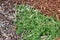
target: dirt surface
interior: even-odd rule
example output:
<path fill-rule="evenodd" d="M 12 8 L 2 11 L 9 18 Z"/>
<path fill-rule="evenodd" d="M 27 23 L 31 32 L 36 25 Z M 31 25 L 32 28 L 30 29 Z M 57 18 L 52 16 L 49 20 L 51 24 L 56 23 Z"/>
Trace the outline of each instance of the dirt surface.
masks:
<path fill-rule="evenodd" d="M 33 6 L 34 6 L 35 9 L 37 9 L 45 15 L 48 16 L 54 16 L 54 17 L 58 19 L 56 20 L 60 20 L 60 0 L 0 0 L 0 40 L 18 40 L 19 38 L 20 37 L 15 34 L 15 25 L 14 27 L 13 23 L 15 12 L 14 5 L 17 4 L 22 4 L 20 3 L 27 4 Z M 57 40 L 57 39 L 56 38 L 56 40 Z"/>

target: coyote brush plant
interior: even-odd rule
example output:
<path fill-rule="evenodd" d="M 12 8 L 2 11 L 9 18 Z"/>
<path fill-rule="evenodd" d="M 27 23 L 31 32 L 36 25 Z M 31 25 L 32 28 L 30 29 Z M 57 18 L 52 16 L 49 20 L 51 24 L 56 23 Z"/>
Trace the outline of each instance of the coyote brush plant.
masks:
<path fill-rule="evenodd" d="M 55 37 L 60 36 L 60 22 L 50 17 L 47 17 L 41 14 L 40 12 L 29 6 L 21 5 L 19 5 L 15 7 L 16 11 L 16 16 L 14 21 L 14 25 L 16 25 L 16 34 L 18 34 L 23 33 L 22 40 L 54 40 Z"/>

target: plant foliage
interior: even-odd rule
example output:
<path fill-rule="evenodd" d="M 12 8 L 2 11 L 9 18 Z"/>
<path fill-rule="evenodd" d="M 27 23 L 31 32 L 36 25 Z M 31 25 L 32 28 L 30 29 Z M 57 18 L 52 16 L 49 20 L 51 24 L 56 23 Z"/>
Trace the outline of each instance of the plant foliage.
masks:
<path fill-rule="evenodd" d="M 25 40 L 53 40 L 55 37 L 60 36 L 60 22 L 50 17 L 47 17 L 41 14 L 40 12 L 29 6 L 21 5 L 19 5 L 15 7 L 16 11 L 16 16 L 14 21 L 14 25 L 16 25 L 17 29 L 16 30 L 16 34 L 24 33 L 23 34 L 22 39 Z M 48 37 L 43 37 L 46 36 Z"/>

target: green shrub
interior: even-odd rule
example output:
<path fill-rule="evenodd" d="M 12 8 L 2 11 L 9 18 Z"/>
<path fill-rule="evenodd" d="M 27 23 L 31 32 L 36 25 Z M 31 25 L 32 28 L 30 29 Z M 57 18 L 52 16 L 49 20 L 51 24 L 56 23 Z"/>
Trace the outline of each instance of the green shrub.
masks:
<path fill-rule="evenodd" d="M 50 17 L 47 17 L 43 15 L 38 11 L 29 6 L 21 5 L 15 7 L 16 11 L 16 16 L 14 21 L 14 25 L 16 25 L 17 29 L 16 30 L 16 34 L 24 33 L 23 34 L 22 39 L 25 40 L 45 40 L 43 39 L 48 40 L 53 40 L 55 37 L 60 36 L 60 22 Z M 48 36 L 44 38 L 43 36 Z M 42 36 L 43 38 L 44 39 L 41 38 Z"/>

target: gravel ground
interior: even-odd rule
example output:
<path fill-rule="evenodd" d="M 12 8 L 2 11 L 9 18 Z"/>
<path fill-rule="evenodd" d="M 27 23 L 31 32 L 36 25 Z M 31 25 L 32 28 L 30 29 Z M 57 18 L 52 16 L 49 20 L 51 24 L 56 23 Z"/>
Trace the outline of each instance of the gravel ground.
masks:
<path fill-rule="evenodd" d="M 19 38 L 20 37 L 16 35 L 15 30 L 15 25 L 14 27 L 13 23 L 15 12 L 14 6 L 12 2 L 10 1 L 5 1 L 1 3 L 0 6 L 0 40 L 18 40 Z"/>

